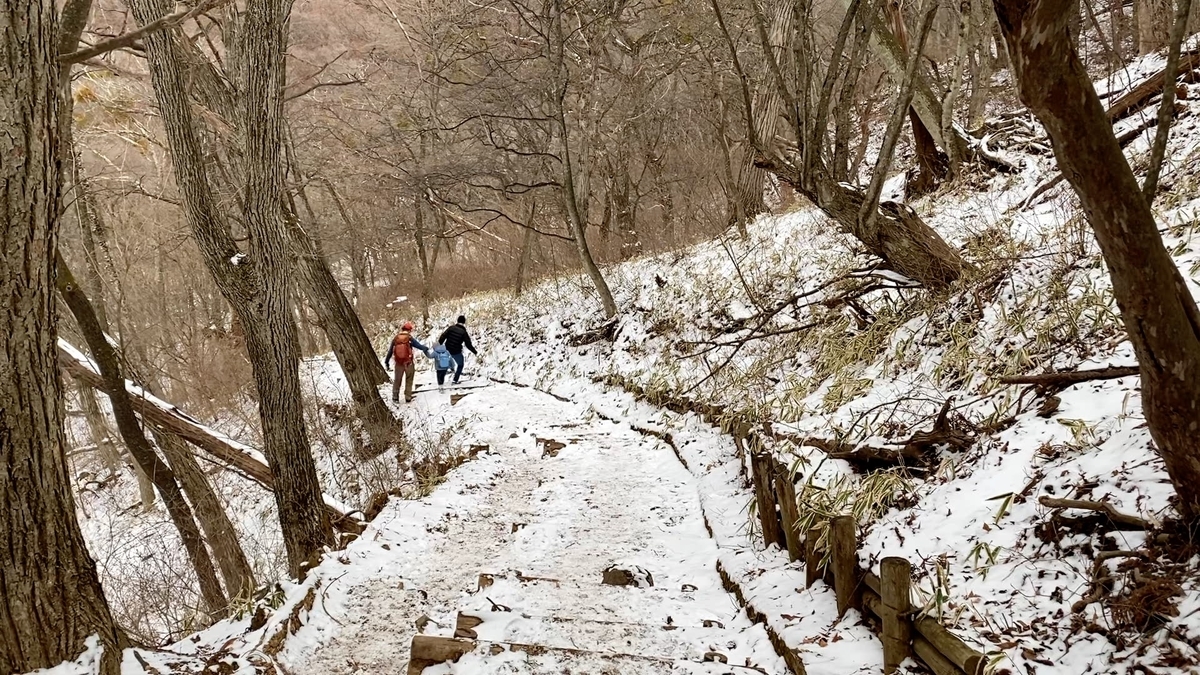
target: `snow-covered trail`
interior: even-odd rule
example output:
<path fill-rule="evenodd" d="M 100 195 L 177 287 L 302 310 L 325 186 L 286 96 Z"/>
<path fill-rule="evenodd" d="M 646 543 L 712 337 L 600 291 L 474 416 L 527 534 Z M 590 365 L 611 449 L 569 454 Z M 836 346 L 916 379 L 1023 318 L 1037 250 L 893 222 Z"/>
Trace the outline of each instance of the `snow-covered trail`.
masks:
<path fill-rule="evenodd" d="M 459 610 L 485 617 L 478 639 L 655 657 L 664 661 L 586 656 L 555 651 L 535 657 L 521 652 L 492 656 L 469 654 L 456 664 L 431 667 L 425 672 L 498 673 L 579 673 L 748 672 L 746 664 L 771 674 L 787 672 L 761 627 L 749 622 L 714 570 L 718 549 L 704 527 L 696 481 L 667 446 L 622 424 L 603 420 L 583 405 L 564 402 L 534 390 L 497 385 L 475 390 L 451 408 L 448 393 L 422 393 L 417 404 L 443 420 L 471 419 L 472 436 L 488 442 L 492 451 L 457 469 L 430 497 L 417 501 L 393 500 L 362 537 L 343 554 L 346 573 L 324 585 L 318 602 L 329 621 L 310 621 L 282 655 L 293 673 L 402 673 L 418 622 L 427 634 L 451 636 Z M 625 568 L 639 566 L 653 575 L 653 588 L 601 586 L 602 572 L 613 563 Z M 729 666 L 700 662 L 709 651 L 727 656 Z M 476 591 L 480 573 L 498 574 L 492 586 Z M 558 582 L 519 580 L 514 571 Z M 513 611 L 492 613 L 496 604 Z"/>

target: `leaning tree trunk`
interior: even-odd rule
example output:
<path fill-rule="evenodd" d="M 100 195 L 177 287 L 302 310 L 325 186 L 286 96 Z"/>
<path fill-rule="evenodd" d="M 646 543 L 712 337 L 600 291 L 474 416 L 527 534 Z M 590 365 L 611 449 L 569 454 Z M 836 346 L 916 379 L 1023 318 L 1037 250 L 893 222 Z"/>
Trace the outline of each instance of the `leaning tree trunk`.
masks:
<path fill-rule="evenodd" d="M 256 587 L 254 574 L 223 505 L 205 476 L 191 450 L 181 438 L 158 428 L 152 428 L 155 440 L 166 456 L 171 467 L 195 509 L 195 513 L 219 567 L 230 601 L 235 603 L 247 601 L 252 595 Z"/>
<path fill-rule="evenodd" d="M 298 221 L 294 207 L 281 214 L 288 224 L 290 239 L 295 255 L 294 261 L 301 287 L 325 334 L 347 380 L 358 416 L 367 427 L 372 438 L 382 442 L 395 420 L 379 393 L 377 371 L 383 372 L 359 319 L 328 267 L 317 242 Z"/>
<path fill-rule="evenodd" d="M 246 163 L 245 212 L 250 250 L 243 254 L 223 217 L 210 184 L 186 88 L 182 63 L 173 33 L 161 32 L 146 37 L 144 42 L 160 112 L 172 154 L 175 178 L 181 193 L 185 215 L 216 284 L 230 304 L 243 331 L 253 370 L 264 437 L 264 449 L 275 483 L 275 496 L 291 574 L 299 576 L 334 539 L 305 430 L 298 372 L 299 349 L 288 301 L 288 241 L 280 219 L 281 187 L 281 118 L 283 44 L 286 38 L 285 13 L 279 0 L 251 0 L 246 7 L 242 49 L 244 108 L 243 131 Z M 130 4 L 141 26 L 165 15 L 169 10 L 166 0 L 135 0 Z"/>
<path fill-rule="evenodd" d="M 1200 313 L 1184 279 L 1164 245 L 1155 220 L 1113 132 L 1112 126 L 1068 34 L 1066 0 L 993 0 L 1009 49 L 1021 99 L 1042 122 L 1050 137 L 1059 167 L 1078 195 L 1109 268 L 1115 298 L 1139 362 L 1144 416 L 1180 500 L 1180 512 L 1194 523 L 1200 516 L 1200 454 L 1195 441 L 1200 419 Z"/>
<path fill-rule="evenodd" d="M 101 371 L 119 433 L 141 471 L 149 478 L 162 497 L 172 521 L 177 528 L 186 553 L 197 576 L 202 599 L 209 615 L 222 618 L 228 605 L 190 506 L 185 499 L 175 475 L 159 457 L 144 434 L 131 405 L 117 354 L 104 332 L 93 307 L 60 255 L 59 255 L 57 285 L 61 296 L 71 311 Z"/>
<path fill-rule="evenodd" d="M 581 195 L 577 191 L 570 139 L 566 116 L 566 71 L 565 40 L 561 1 L 555 0 L 554 32 L 555 42 L 551 56 L 554 61 L 555 115 L 563 154 L 561 163 L 562 169 L 562 183 L 559 189 L 573 238 L 580 261 L 600 297 L 606 318 L 611 319 L 617 314 L 617 308 L 612 293 L 590 250 L 586 237 L 587 220 L 581 204 Z M 585 189 L 582 198 L 586 200 L 588 196 Z"/>
<path fill-rule="evenodd" d="M 805 176 L 791 163 L 777 157 L 759 157 L 759 163 L 808 199 L 864 245 L 870 253 L 884 260 L 891 268 L 931 289 L 944 289 L 960 277 L 966 265 L 957 251 L 951 247 L 907 205 L 891 202 L 881 203 L 875 217 L 861 222 L 859 216 L 867 196 L 862 191 L 847 184 L 833 180 L 826 169 L 819 162 Z"/>
<path fill-rule="evenodd" d="M 125 638 L 115 625 L 96 570 L 83 541 L 70 488 L 61 408 L 62 394 L 56 359 L 56 311 L 53 292 L 58 221 L 61 204 L 58 152 L 59 128 L 56 3 L 45 0 L 3 0 L 0 5 L 0 65 L 8 82 L 0 92 L 0 198 L 0 327 L 0 413 L 0 551 L 0 672 L 23 672 L 50 667 L 84 653 L 89 638 L 96 635 L 103 650 L 99 668 L 106 675 L 118 674 Z"/>

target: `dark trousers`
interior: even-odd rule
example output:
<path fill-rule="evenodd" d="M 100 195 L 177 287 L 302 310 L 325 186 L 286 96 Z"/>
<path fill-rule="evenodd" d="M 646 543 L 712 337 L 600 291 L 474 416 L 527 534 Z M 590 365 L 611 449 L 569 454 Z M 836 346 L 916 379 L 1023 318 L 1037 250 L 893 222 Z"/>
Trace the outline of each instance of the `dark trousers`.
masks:
<path fill-rule="evenodd" d="M 445 370 L 439 369 L 436 372 L 436 377 L 438 386 L 444 385 L 446 375 L 450 371 L 447 369 Z"/>
<path fill-rule="evenodd" d="M 459 383 L 460 378 L 462 374 L 465 362 L 464 354 L 460 352 L 456 354 L 450 354 L 456 365 L 456 369 L 454 374 L 453 383 L 455 384 Z"/>

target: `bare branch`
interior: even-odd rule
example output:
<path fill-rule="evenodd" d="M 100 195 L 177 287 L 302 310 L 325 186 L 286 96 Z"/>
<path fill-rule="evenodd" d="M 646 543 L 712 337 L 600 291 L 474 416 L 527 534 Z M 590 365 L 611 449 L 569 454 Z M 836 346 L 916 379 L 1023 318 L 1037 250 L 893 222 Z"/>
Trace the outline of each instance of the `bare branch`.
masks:
<path fill-rule="evenodd" d="M 182 6 L 174 12 L 123 35 L 104 41 L 90 47 L 59 56 L 58 62 L 63 65 L 80 63 L 101 54 L 132 46 L 144 37 L 179 25 L 190 19 L 220 6 L 230 0 L 206 0 L 193 8 Z"/>

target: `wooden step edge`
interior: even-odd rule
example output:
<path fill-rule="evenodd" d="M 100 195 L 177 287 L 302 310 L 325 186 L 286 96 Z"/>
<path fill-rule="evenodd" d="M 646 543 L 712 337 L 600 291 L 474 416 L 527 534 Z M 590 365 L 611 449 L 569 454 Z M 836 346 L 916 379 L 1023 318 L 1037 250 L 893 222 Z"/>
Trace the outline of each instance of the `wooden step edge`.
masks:
<path fill-rule="evenodd" d="M 548 623 L 582 624 L 587 623 L 598 625 L 636 628 L 650 630 L 672 631 L 681 629 L 696 630 L 712 629 L 725 630 L 723 622 L 713 619 L 704 619 L 701 626 L 687 626 L 675 624 L 648 624 L 578 617 L 564 617 L 544 615 L 533 615 L 522 613 L 517 613 L 521 618 Z M 486 622 L 487 618 L 479 613 L 459 611 L 456 618 L 455 637 L 469 639 L 476 639 L 477 635 L 474 629 Z M 500 616 L 503 612 L 492 612 L 493 615 Z"/>
<path fill-rule="evenodd" d="M 721 664 L 726 667 L 740 672 L 767 674 L 765 670 L 754 666 L 745 666 L 729 663 L 726 655 L 711 651 L 706 653 L 703 659 L 670 658 L 615 652 L 602 652 L 563 647 L 553 647 L 515 643 L 478 641 L 468 639 L 421 635 L 415 635 L 412 641 L 407 675 L 421 675 L 426 668 L 443 663 L 456 662 L 464 655 L 482 649 L 493 655 L 507 652 L 522 652 L 532 656 L 559 654 L 580 657 L 594 657 L 670 665 L 678 663 L 702 664 L 708 662 Z"/>

